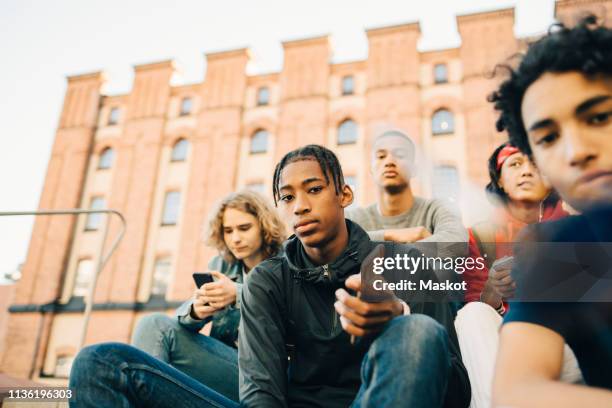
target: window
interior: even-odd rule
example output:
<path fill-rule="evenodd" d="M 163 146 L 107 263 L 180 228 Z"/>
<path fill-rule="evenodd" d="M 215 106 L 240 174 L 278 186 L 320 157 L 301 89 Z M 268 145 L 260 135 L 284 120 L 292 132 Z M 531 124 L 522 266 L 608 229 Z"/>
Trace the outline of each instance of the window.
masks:
<path fill-rule="evenodd" d="M 432 132 L 434 135 L 445 134 L 454 132 L 454 119 L 453 115 L 449 110 L 442 109 L 435 112 L 432 118 Z"/>
<path fill-rule="evenodd" d="M 189 142 L 185 139 L 179 139 L 175 144 L 172 150 L 171 159 L 172 162 L 180 162 L 186 160 L 189 148 Z"/>
<path fill-rule="evenodd" d="M 115 125 L 119 122 L 120 110 L 118 107 L 112 107 L 110 111 L 107 124 L 110 125 Z"/>
<path fill-rule="evenodd" d="M 171 261 L 169 257 L 162 257 L 164 258 L 159 258 L 155 261 L 153 275 L 153 279 L 151 291 L 151 296 L 159 296 L 164 297 L 167 291 L 170 279 L 171 265 Z"/>
<path fill-rule="evenodd" d="M 89 286 L 94 275 L 94 265 L 93 260 L 89 259 L 83 259 L 78 262 L 76 276 L 72 294 L 73 297 L 84 297 L 88 295 Z"/>
<path fill-rule="evenodd" d="M 185 116 L 190 114 L 192 110 L 192 99 L 188 97 L 186 97 L 182 99 L 181 103 L 180 112 L 180 116 Z"/>
<path fill-rule="evenodd" d="M 268 131 L 261 129 L 256 131 L 251 138 L 250 147 L 250 153 L 262 153 L 267 151 L 268 137 Z"/>
<path fill-rule="evenodd" d="M 348 207 L 350 208 L 354 206 L 357 206 L 358 200 L 358 187 L 357 178 L 354 176 L 346 176 L 344 177 L 345 181 L 345 184 L 349 185 L 351 188 L 353 192 L 354 198 L 353 203 Z"/>
<path fill-rule="evenodd" d="M 108 169 L 112 167 L 113 157 L 114 153 L 112 148 L 107 148 L 102 151 L 102 152 L 99 158 L 98 167 L 96 168 L 101 169 Z"/>
<path fill-rule="evenodd" d="M 337 139 L 337 144 L 339 145 L 356 143 L 357 139 L 358 127 L 354 121 L 350 119 L 346 119 L 340 124 L 338 128 Z"/>
<path fill-rule="evenodd" d="M 262 87 L 258 89 L 257 94 L 257 106 L 264 106 L 269 104 L 269 89 L 266 87 Z"/>
<path fill-rule="evenodd" d="M 93 231 L 97 230 L 100 226 L 102 219 L 103 213 L 89 213 L 87 217 L 85 225 L 85 231 Z M 102 197 L 93 197 L 91 201 L 89 209 L 92 210 L 100 210 L 106 207 L 105 199 Z"/>
<path fill-rule="evenodd" d="M 448 81 L 448 73 L 446 64 L 436 64 L 434 67 L 434 80 L 436 84 L 447 83 Z"/>
<path fill-rule="evenodd" d="M 452 166 L 436 166 L 434 169 L 432 181 L 432 194 L 434 198 L 438 198 L 447 199 L 452 202 L 456 202 L 459 197 L 460 189 L 459 176 L 456 167 Z"/>
<path fill-rule="evenodd" d="M 342 79 L 342 95 L 352 95 L 354 92 L 354 81 L 353 76 L 348 75 L 350 76 L 344 76 Z"/>
<path fill-rule="evenodd" d="M 176 191 L 172 191 L 166 193 L 162 218 L 162 225 L 176 225 L 178 221 L 180 201 L 180 192 Z"/>
<path fill-rule="evenodd" d="M 264 183 L 250 183 L 246 185 L 246 187 L 247 189 L 262 194 L 265 192 L 265 187 Z"/>
<path fill-rule="evenodd" d="M 59 355 L 57 358 L 54 373 L 54 377 L 61 378 L 69 378 L 70 373 L 72 364 L 74 360 L 74 356 L 68 355 Z"/>

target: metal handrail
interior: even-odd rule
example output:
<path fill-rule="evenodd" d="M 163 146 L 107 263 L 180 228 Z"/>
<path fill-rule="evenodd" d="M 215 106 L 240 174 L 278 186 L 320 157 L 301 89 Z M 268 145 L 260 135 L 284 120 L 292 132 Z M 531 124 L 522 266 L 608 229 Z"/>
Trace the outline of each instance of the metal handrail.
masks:
<path fill-rule="evenodd" d="M 88 294 L 85 300 L 85 305 L 83 326 L 77 350 L 81 350 L 85 342 L 88 326 L 92 310 L 94 298 L 94 294 L 98 278 L 101 271 L 116 249 L 125 234 L 127 224 L 125 218 L 119 211 L 111 209 L 63 209 L 59 210 L 20 211 L 8 212 L 0 212 L 0 216 L 48 215 L 71 215 L 104 213 L 117 215 L 121 222 L 121 228 L 118 235 L 113 242 L 108 253 L 104 254 L 104 248 L 107 236 L 110 218 L 106 218 L 102 228 L 102 238 L 96 255 L 97 265 L 94 275 L 89 285 Z"/>

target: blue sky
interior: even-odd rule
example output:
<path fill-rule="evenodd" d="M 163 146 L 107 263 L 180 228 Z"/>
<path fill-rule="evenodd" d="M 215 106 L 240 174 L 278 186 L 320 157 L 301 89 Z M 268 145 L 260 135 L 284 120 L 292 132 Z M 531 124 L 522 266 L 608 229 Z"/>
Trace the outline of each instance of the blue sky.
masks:
<path fill-rule="evenodd" d="M 0 49 L 3 56 L 0 65 L 0 192 L 0 211 L 33 210 L 37 208 L 66 86 L 65 75 L 101 70 L 107 71 L 109 82 L 105 92 L 112 94 L 130 92 L 133 65 L 169 58 L 176 60 L 182 75 L 178 83 L 191 83 L 203 80 L 205 52 L 249 46 L 255 58 L 249 68 L 251 74 L 281 70 L 282 62 L 281 41 L 323 34 L 331 34 L 335 62 L 363 59 L 367 56 L 366 28 L 420 20 L 422 35 L 419 47 L 423 50 L 460 45 L 454 15 L 516 6 L 515 33 L 520 37 L 544 32 L 553 19 L 554 0 L 429 0 L 425 2 L 412 0 L 319 0 L 299 1 L 289 0 L 163 1 L 157 0 L 103 1 L 61 0 L 53 1 L 5 0 L 0 3 Z M 0 217 L 0 276 L 25 260 L 34 217 Z"/>

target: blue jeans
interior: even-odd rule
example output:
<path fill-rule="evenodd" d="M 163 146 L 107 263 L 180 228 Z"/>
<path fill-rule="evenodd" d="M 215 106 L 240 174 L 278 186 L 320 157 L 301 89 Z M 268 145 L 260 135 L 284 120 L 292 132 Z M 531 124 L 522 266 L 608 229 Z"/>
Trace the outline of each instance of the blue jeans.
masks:
<path fill-rule="evenodd" d="M 170 365 L 210 388 L 232 400 L 238 401 L 238 362 L 237 349 L 233 348 L 214 338 L 192 331 L 180 325 L 176 317 L 172 317 L 159 313 L 155 313 L 144 317 L 140 320 L 134 331 L 132 342 L 134 346 Z"/>
<path fill-rule="evenodd" d="M 447 395 L 447 386 L 452 373 L 451 358 L 449 352 L 448 335 L 444 327 L 430 317 L 418 314 L 393 318 L 382 333 L 374 340 L 362 362 L 361 371 L 361 380 L 362 384 L 352 405 L 353 408 L 362 407 L 441 407 L 447 405 L 448 398 L 462 400 L 450 406 L 468 406 L 470 400 L 469 387 L 466 395 Z"/>
<path fill-rule="evenodd" d="M 439 323 L 427 316 L 415 314 L 396 318 L 389 322 L 384 331 L 374 340 L 362 362 L 361 373 L 362 384 L 351 407 L 442 407 L 448 400 L 447 388 L 452 374 L 447 332 Z M 105 343 L 84 348 L 76 358 L 71 372 L 70 387 L 75 390 L 76 400 L 70 404 L 76 407 L 237 407 L 238 404 L 169 365 L 131 346 L 118 343 Z M 465 394 L 449 397 L 457 399 L 455 406 L 467 406 L 470 400 L 469 385 Z"/>
<path fill-rule="evenodd" d="M 166 363 L 132 346 L 120 343 L 104 343 L 83 348 L 73 363 L 70 379 L 70 387 L 75 393 L 75 399 L 69 403 L 71 407 L 85 408 L 102 407 L 117 408 L 134 407 L 153 408 L 158 407 L 205 408 L 212 407 L 217 408 L 238 407 L 239 404 L 227 398 Z"/>

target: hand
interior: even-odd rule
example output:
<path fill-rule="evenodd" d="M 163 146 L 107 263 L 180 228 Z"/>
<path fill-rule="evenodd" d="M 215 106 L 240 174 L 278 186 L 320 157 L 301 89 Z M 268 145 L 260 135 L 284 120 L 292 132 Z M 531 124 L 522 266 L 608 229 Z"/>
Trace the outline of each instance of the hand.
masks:
<path fill-rule="evenodd" d="M 492 292 L 503 299 L 508 299 L 513 298 L 516 285 L 511 275 L 512 263 L 506 263 L 505 265 L 499 266 L 494 265 L 490 268 L 487 282 L 485 286 L 489 285 L 492 290 Z"/>
<path fill-rule="evenodd" d="M 379 303 L 371 303 L 365 302 L 357 297 L 350 295 L 345 289 L 337 289 L 336 294 L 337 300 L 334 305 L 335 309 L 340 316 L 340 321 L 343 328 L 349 334 L 359 337 L 377 333 L 382 330 L 384 324 L 393 318 L 403 313 L 403 305 L 396 299 Z M 345 283 L 346 287 L 355 291 L 360 291 L 361 287 L 361 276 L 358 274 L 349 277 Z"/>
<path fill-rule="evenodd" d="M 204 300 L 216 309 L 221 309 L 236 302 L 237 291 L 236 288 L 236 283 L 220 272 L 216 271 L 209 271 L 216 279 L 214 282 L 205 284 L 202 287 L 204 294 Z"/>
<path fill-rule="evenodd" d="M 205 294 L 205 290 L 202 288 L 194 290 L 193 301 L 192 306 L 190 312 L 191 317 L 198 320 L 202 320 L 208 317 L 213 315 L 218 309 L 209 305 L 206 299 Z"/>
<path fill-rule="evenodd" d="M 418 227 L 395 229 L 389 229 L 384 231 L 384 241 L 392 241 L 400 243 L 413 243 L 419 241 L 428 237 L 432 236 L 431 232 L 423 226 Z"/>

